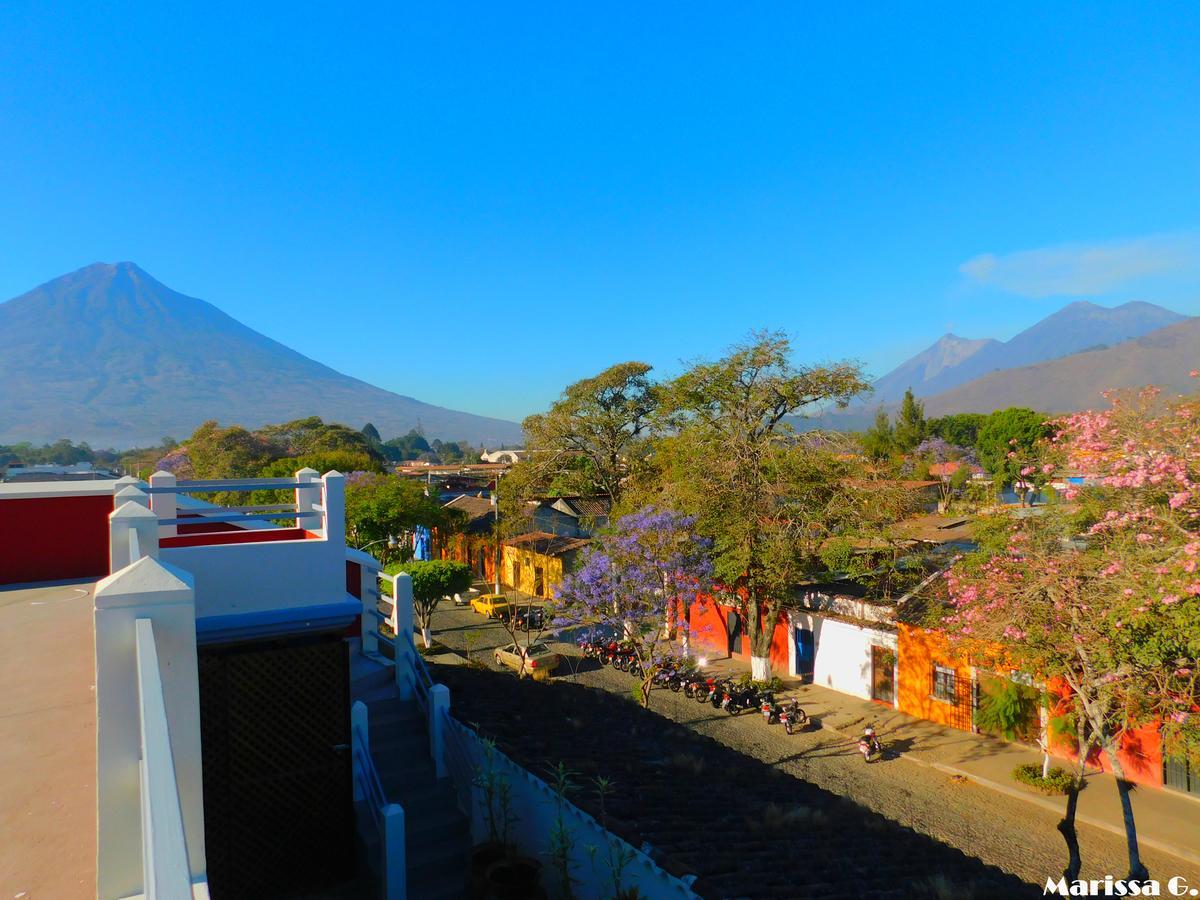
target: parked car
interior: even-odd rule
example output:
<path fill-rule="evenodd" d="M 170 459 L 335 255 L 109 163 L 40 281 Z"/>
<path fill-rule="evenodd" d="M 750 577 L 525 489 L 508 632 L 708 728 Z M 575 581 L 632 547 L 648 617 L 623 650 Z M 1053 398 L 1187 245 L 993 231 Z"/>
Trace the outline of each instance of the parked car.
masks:
<path fill-rule="evenodd" d="M 513 617 L 513 622 L 516 628 L 522 630 L 537 631 L 543 628 L 545 617 L 543 606 L 525 605 L 514 608 Z"/>
<path fill-rule="evenodd" d="M 536 679 L 549 678 L 551 673 L 558 667 L 560 660 L 559 656 L 542 643 L 529 644 L 513 643 L 496 649 L 493 654 L 496 664 L 521 672 L 522 668 L 522 659 L 524 658 L 524 673 Z"/>
<path fill-rule="evenodd" d="M 510 604 L 504 595 L 496 594 L 484 594 L 472 599 L 470 603 L 472 610 L 489 618 L 502 619 L 507 618 L 511 610 Z"/>

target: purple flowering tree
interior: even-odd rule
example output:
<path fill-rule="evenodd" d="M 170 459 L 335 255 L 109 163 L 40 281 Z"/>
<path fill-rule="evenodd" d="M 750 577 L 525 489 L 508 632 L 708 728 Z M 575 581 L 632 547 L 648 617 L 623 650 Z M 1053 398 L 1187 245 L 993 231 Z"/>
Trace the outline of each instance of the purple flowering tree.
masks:
<path fill-rule="evenodd" d="M 708 555 L 709 542 L 694 532 L 695 518 L 649 506 L 619 519 L 613 533 L 600 537 L 597 545 L 588 552 L 580 569 L 564 578 L 555 595 L 556 625 L 588 627 L 620 636 L 630 645 L 642 671 L 641 698 L 644 707 L 648 705 L 656 671 L 679 651 L 674 642 L 678 637 L 685 649 L 689 638 L 688 609 L 700 592 L 706 591 L 712 579 L 712 565 Z"/>

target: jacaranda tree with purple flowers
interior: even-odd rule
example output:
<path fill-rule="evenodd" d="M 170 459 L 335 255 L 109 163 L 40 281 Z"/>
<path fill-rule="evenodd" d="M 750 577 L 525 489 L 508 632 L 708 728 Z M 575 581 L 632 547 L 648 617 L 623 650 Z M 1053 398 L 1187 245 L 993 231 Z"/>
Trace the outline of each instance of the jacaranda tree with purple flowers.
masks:
<path fill-rule="evenodd" d="M 672 640 L 678 637 L 686 646 L 689 626 L 686 610 L 710 584 L 712 575 L 708 541 L 694 533 L 695 518 L 665 509 L 648 506 L 617 520 L 614 532 L 600 537 L 596 546 L 589 550 L 580 569 L 564 578 L 557 591 L 555 603 L 556 625 L 589 627 L 621 637 L 630 645 L 642 672 L 640 690 L 643 707 L 648 706 L 656 671 L 679 652 Z"/>

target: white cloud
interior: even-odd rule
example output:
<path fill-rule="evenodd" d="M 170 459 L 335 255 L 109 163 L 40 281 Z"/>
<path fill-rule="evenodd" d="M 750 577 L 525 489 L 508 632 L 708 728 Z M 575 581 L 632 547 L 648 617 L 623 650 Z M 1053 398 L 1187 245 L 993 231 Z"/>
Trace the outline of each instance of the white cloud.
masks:
<path fill-rule="evenodd" d="M 1020 295 L 1037 298 L 1057 296 L 1093 296 L 1106 294 L 1126 285 L 1153 277 L 1178 275 L 1200 271 L 1200 234 L 1171 234 L 1087 244 L 1066 244 L 999 255 L 986 253 L 974 257 L 959 265 L 959 271 L 971 281 Z"/>

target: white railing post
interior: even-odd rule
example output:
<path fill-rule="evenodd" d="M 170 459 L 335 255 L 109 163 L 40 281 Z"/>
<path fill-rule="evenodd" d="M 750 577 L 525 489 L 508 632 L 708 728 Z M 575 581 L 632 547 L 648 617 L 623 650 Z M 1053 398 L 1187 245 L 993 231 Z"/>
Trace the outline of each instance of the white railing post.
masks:
<path fill-rule="evenodd" d="M 412 577 L 405 573 L 400 573 L 395 576 L 392 596 L 393 606 L 389 623 L 394 631 L 395 677 L 401 700 L 412 700 L 413 690 L 412 680 L 416 678 L 414 663 L 411 655 L 416 652 L 413 640 Z"/>
<path fill-rule="evenodd" d="M 149 509 L 151 505 L 150 500 L 150 496 L 142 489 L 142 485 L 140 483 L 131 485 L 125 485 L 117 489 L 114 493 L 114 509 L 126 502 L 133 502 L 145 508 Z"/>
<path fill-rule="evenodd" d="M 360 768 L 358 751 L 369 757 L 370 752 L 369 735 L 368 707 L 362 700 L 354 701 L 351 712 L 351 727 L 352 767 L 356 774 Z M 353 781 L 353 798 L 355 802 L 362 802 L 365 798 L 359 778 L 355 777 Z"/>
<path fill-rule="evenodd" d="M 159 555 L 158 526 L 158 517 L 150 510 L 131 500 L 123 503 L 109 516 L 110 544 L 110 573 L 115 573 L 136 562 L 131 553 L 130 532 L 137 531 L 137 545 L 141 556 L 157 559 Z"/>
<path fill-rule="evenodd" d="M 317 491 L 312 488 L 305 489 L 298 486 L 294 493 L 294 503 L 297 514 L 312 512 L 316 497 Z M 297 485 L 316 483 L 320 478 L 319 472 L 311 468 L 306 467 L 298 470 L 295 474 Z M 302 528 L 313 529 L 313 521 L 310 517 L 303 519 L 297 519 L 297 525 Z"/>
<path fill-rule="evenodd" d="M 126 487 L 141 487 L 145 484 L 139 479 L 130 475 L 125 475 L 115 480 L 114 485 L 114 494 Z"/>
<path fill-rule="evenodd" d="M 198 679 L 193 578 L 190 573 L 146 556 L 100 581 L 94 591 L 95 690 L 97 718 L 97 893 L 99 900 L 113 900 L 145 892 L 142 837 L 140 710 L 136 635 L 138 618 L 152 620 L 155 644 L 191 880 L 203 880 L 206 868 Z"/>
<path fill-rule="evenodd" d="M 428 710 L 428 730 L 430 742 L 430 754 L 435 765 L 436 777 L 440 779 L 446 777 L 447 771 L 445 752 L 446 737 L 445 732 L 445 724 L 449 714 L 450 702 L 450 693 L 448 687 L 439 683 L 430 687 Z"/>
<path fill-rule="evenodd" d="M 177 495 L 173 493 L 156 493 L 150 495 L 151 507 L 161 520 L 170 520 L 177 518 Z M 164 471 L 157 471 L 149 479 L 151 488 L 175 488 L 177 484 L 176 476 L 172 473 Z M 159 525 L 159 537 L 168 537 L 176 535 L 178 528 L 174 525 Z"/>
<path fill-rule="evenodd" d="M 399 804 L 391 803 L 383 809 L 383 845 L 385 881 L 385 897 L 389 900 L 406 900 L 406 867 L 405 818 L 403 809 Z"/>
<path fill-rule="evenodd" d="M 335 470 L 326 473 L 321 480 L 323 482 L 322 501 L 321 535 L 325 540 L 341 545 L 345 543 L 345 523 L 344 476 Z M 303 522 L 297 522 L 303 527 Z"/>
<path fill-rule="evenodd" d="M 379 621 L 375 613 L 378 607 L 379 592 L 378 571 L 360 563 L 360 593 L 363 605 L 360 621 L 361 646 L 364 654 L 379 654 L 378 630 Z"/>
<path fill-rule="evenodd" d="M 171 746 L 170 733 L 153 622 L 150 618 L 138 618 L 135 622 L 137 681 L 139 707 L 141 831 L 142 835 L 143 887 L 146 896 L 166 900 L 192 900 L 192 883 Z"/>

